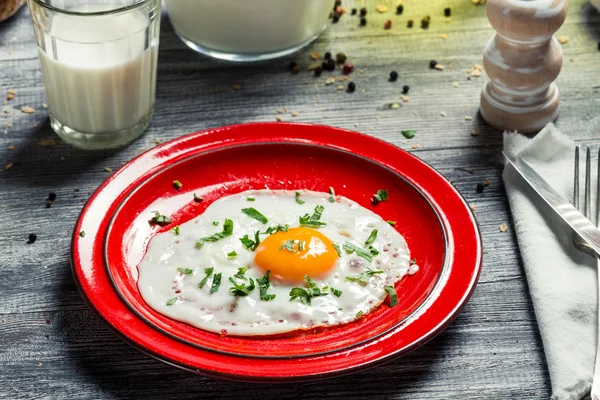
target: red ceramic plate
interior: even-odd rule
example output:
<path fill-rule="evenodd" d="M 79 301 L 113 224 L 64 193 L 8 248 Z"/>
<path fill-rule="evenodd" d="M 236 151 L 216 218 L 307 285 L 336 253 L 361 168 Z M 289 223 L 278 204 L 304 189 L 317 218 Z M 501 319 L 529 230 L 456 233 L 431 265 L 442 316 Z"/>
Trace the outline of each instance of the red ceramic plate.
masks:
<path fill-rule="evenodd" d="M 451 322 L 470 297 L 480 272 L 482 252 L 477 224 L 468 206 L 451 184 L 432 168 L 412 155 L 383 141 L 345 130 L 315 125 L 265 123 L 232 126 L 188 135 L 157 147 L 134 159 L 110 177 L 94 194 L 82 212 L 73 235 L 72 260 L 74 275 L 83 296 L 92 308 L 127 342 L 168 363 L 193 371 L 213 376 L 240 380 L 269 381 L 318 378 L 353 371 L 405 353 L 426 342 Z M 137 267 L 152 236 L 171 227 L 157 227 L 149 225 L 150 211 L 158 209 L 171 216 L 173 226 L 191 220 L 218 198 L 249 189 L 308 189 L 327 192 L 331 185 L 336 193 L 354 200 L 388 220 L 398 221 L 396 229 L 406 238 L 412 256 L 418 259 L 420 270 L 415 276 L 408 276 L 396 285 L 400 303 L 393 309 L 384 304 L 358 321 L 337 327 L 323 328 L 269 337 L 238 337 L 214 334 L 162 316 L 145 304 L 137 288 Z M 389 189 L 389 201 L 373 206 L 369 199 L 381 188 Z M 174 179 L 183 182 L 183 190 L 177 191 L 171 186 Z M 199 204 L 193 200 L 193 192 L 203 195 L 204 201 Z"/>

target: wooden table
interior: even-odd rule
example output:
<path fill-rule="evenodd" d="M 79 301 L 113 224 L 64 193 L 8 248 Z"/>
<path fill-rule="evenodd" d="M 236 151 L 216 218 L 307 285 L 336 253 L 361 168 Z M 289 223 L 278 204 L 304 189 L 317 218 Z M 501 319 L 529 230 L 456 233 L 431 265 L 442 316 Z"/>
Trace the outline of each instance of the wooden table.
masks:
<path fill-rule="evenodd" d="M 0 114 L 0 341 L 0 399 L 85 399 L 140 398 L 148 399 L 249 398 L 369 398 L 443 399 L 448 398 L 549 398 L 549 379 L 541 342 L 524 275 L 502 181 L 502 133 L 486 126 L 478 115 L 479 94 L 486 76 L 469 78 L 468 69 L 481 62 L 482 49 L 492 33 L 483 8 L 468 0 L 432 1 L 405 0 L 403 16 L 394 15 L 396 1 L 344 1 L 347 8 L 368 6 L 368 27 L 358 28 L 358 18 L 346 15 L 299 55 L 261 64 L 239 65 L 222 63 L 199 56 L 178 40 L 167 18 L 163 18 L 158 71 L 156 115 L 147 134 L 123 150 L 95 152 L 83 152 L 59 141 L 49 126 L 41 73 L 28 10 L 0 25 L 0 94 L 16 88 L 16 97 L 3 105 Z M 285 120 L 339 126 L 379 137 L 416 154 L 444 174 L 476 209 L 485 248 L 483 273 L 472 299 L 452 325 L 431 342 L 403 358 L 355 375 L 318 382 L 283 385 L 254 385 L 219 381 L 180 371 L 138 352 L 117 338 L 84 304 L 75 286 L 69 264 L 70 234 L 85 200 L 115 168 L 159 142 L 202 129 L 243 122 L 275 120 L 278 115 Z M 565 62 L 558 82 L 563 102 L 557 126 L 579 140 L 598 137 L 600 122 L 600 53 L 596 47 L 600 36 L 600 15 L 583 0 L 571 0 L 568 20 L 557 34 L 570 37 L 564 48 Z M 348 82 L 326 85 L 328 73 L 317 79 L 308 70 L 310 52 L 344 52 L 356 67 L 353 77 L 358 89 L 351 94 L 335 88 Z M 305 68 L 298 76 L 287 71 L 289 62 L 296 61 Z M 420 19 L 429 14 L 432 19 L 429 30 L 419 29 Z M 404 129 L 417 129 L 417 136 L 409 141 L 399 133 Z M 491 179 L 484 193 L 476 193 L 476 184 Z M 45 208 L 49 191 L 58 196 L 51 208 Z M 443 71 L 429 69 L 430 59 L 446 66 Z M 410 85 L 407 102 L 401 101 L 401 86 Z M 398 83 L 387 81 L 391 69 L 399 72 Z M 376 13 L 377 4 L 388 4 L 388 13 Z M 37 233 L 37 242 L 27 244 L 28 233 Z M 451 5 L 452 18 L 443 17 L 443 8 Z M 22 106 L 34 107 L 34 114 L 21 113 Z M 407 18 L 415 19 L 415 28 L 407 29 Z M 387 18 L 394 24 L 390 30 L 382 29 Z M 508 223 L 508 233 L 500 232 L 501 223 Z M 402 104 L 397 110 L 388 108 L 390 103 Z"/>

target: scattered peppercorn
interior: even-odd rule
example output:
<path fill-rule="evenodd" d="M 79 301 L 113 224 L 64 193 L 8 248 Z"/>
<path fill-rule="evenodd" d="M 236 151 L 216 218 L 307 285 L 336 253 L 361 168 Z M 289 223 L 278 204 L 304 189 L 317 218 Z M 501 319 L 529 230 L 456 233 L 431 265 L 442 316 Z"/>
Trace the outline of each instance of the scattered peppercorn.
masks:
<path fill-rule="evenodd" d="M 484 185 L 482 183 L 478 183 L 476 189 L 477 193 L 482 193 L 484 190 Z"/>
<path fill-rule="evenodd" d="M 363 17 L 367 14 L 367 10 L 366 7 L 364 7 L 360 9 L 360 16 Z"/>
<path fill-rule="evenodd" d="M 339 64 L 343 64 L 345 63 L 347 58 L 345 54 L 346 53 L 341 52 L 336 54 L 336 59 Z"/>
<path fill-rule="evenodd" d="M 292 62 L 289 63 L 288 68 L 291 72 L 296 66 L 297 68 L 297 63 L 292 61 Z"/>
<path fill-rule="evenodd" d="M 326 52 L 324 55 L 324 59 L 327 60 L 331 59 L 332 55 L 330 52 Z"/>
<path fill-rule="evenodd" d="M 356 8 L 352 8 L 351 13 L 351 15 L 355 15 L 357 14 L 357 10 Z"/>
<path fill-rule="evenodd" d="M 332 17 L 332 21 L 333 23 L 337 23 L 339 20 L 341 15 L 337 12 L 334 12 Z"/>
<path fill-rule="evenodd" d="M 350 93 L 354 92 L 356 88 L 356 86 L 355 82 L 352 81 L 348 83 L 347 91 Z"/>
<path fill-rule="evenodd" d="M 398 78 L 398 73 L 395 71 L 391 71 L 390 74 L 390 78 L 389 76 L 390 81 L 395 82 Z"/>
<path fill-rule="evenodd" d="M 430 20 L 431 20 L 430 16 L 425 16 L 421 21 L 421 28 L 423 29 L 427 29 L 429 28 Z"/>
<path fill-rule="evenodd" d="M 402 92 L 403 94 L 407 94 L 409 91 L 410 87 L 408 85 L 404 85 L 403 88 Z"/>
<path fill-rule="evenodd" d="M 451 15 L 451 9 L 452 8 L 448 7 L 444 9 L 444 16 L 446 17 L 450 17 Z"/>
<path fill-rule="evenodd" d="M 315 68 L 314 72 L 314 76 L 317 77 L 321 76 L 323 69 L 321 66 L 319 66 Z"/>
<path fill-rule="evenodd" d="M 345 63 L 342 68 L 345 75 L 348 75 L 354 71 L 354 67 L 353 64 L 349 63 Z"/>
<path fill-rule="evenodd" d="M 431 60 L 429 64 L 429 65 L 431 69 L 435 69 L 435 68 L 437 64 L 437 62 L 435 60 Z"/>
<path fill-rule="evenodd" d="M 387 20 L 384 24 L 384 29 L 388 30 L 391 29 L 392 25 L 392 21 L 391 20 Z"/>
<path fill-rule="evenodd" d="M 55 201 L 57 196 L 56 193 L 52 192 L 50 192 L 48 196 L 48 200 L 53 201 Z"/>
<path fill-rule="evenodd" d="M 397 6 L 396 14 L 399 15 L 401 15 L 403 12 L 403 5 L 401 4 Z"/>
<path fill-rule="evenodd" d="M 366 18 L 362 17 L 360 20 L 360 26 L 366 26 L 367 22 Z"/>
<path fill-rule="evenodd" d="M 410 18 L 407 22 L 407 26 L 408 28 L 412 28 L 414 23 L 415 22 L 411 19 Z"/>
<path fill-rule="evenodd" d="M 34 233 L 30 233 L 28 236 L 28 243 L 32 244 L 33 243 L 37 240 L 37 235 Z"/>
<path fill-rule="evenodd" d="M 335 70 L 335 63 L 333 59 L 329 58 L 327 61 L 323 62 L 321 66 L 323 70 L 327 71 L 331 71 Z"/>

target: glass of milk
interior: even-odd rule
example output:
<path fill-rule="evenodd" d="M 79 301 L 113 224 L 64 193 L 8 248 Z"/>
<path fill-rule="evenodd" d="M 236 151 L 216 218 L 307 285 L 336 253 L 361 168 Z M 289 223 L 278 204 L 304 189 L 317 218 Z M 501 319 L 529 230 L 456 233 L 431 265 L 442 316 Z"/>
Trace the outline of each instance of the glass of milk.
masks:
<path fill-rule="evenodd" d="M 148 126 L 154 111 L 161 0 L 27 0 L 32 16 L 48 103 L 51 126 L 64 141 L 85 149 L 98 149 L 122 146 L 140 136 Z"/>
<path fill-rule="evenodd" d="M 231 61 L 253 61 L 269 59 L 286 55 L 295 52 L 317 38 L 327 26 L 329 16 L 334 4 L 334 0 L 165 0 L 170 20 L 178 36 L 191 48 L 206 55 Z"/>

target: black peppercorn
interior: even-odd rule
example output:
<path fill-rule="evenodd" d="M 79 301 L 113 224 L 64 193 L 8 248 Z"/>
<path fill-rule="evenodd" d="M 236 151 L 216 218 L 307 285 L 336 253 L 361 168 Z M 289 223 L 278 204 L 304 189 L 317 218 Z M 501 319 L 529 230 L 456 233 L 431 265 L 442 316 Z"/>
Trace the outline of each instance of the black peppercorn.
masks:
<path fill-rule="evenodd" d="M 298 74 L 300 71 L 300 67 L 297 65 L 293 67 L 291 71 L 294 74 Z"/>
<path fill-rule="evenodd" d="M 408 85 L 404 85 L 403 88 L 402 92 L 403 94 L 407 94 L 409 91 L 410 87 Z"/>
<path fill-rule="evenodd" d="M 364 7 L 360 9 L 360 16 L 363 17 L 367 14 L 367 9 Z"/>
<path fill-rule="evenodd" d="M 403 12 L 403 5 L 398 5 L 397 8 L 396 13 L 397 15 L 401 15 Z"/>
<path fill-rule="evenodd" d="M 53 201 L 55 201 L 57 196 L 54 192 L 50 192 L 48 196 L 48 200 Z"/>
<path fill-rule="evenodd" d="M 37 235 L 34 233 L 30 233 L 28 236 L 28 243 L 34 243 L 37 239 Z"/>
<path fill-rule="evenodd" d="M 430 68 L 433 69 L 436 67 L 437 63 L 435 60 L 431 60 L 429 64 Z"/>
<path fill-rule="evenodd" d="M 360 20 L 360 26 L 366 26 L 367 22 L 366 18 L 362 17 Z"/>
<path fill-rule="evenodd" d="M 395 71 L 391 71 L 390 74 L 390 81 L 395 82 L 398 78 L 398 73 Z"/>
<path fill-rule="evenodd" d="M 334 12 L 335 11 L 337 7 L 341 6 L 342 2 L 341 0 L 335 0 L 333 8 Z"/>
<path fill-rule="evenodd" d="M 348 83 L 347 91 L 350 93 L 354 92 L 356 88 L 356 84 L 352 81 Z"/>
<path fill-rule="evenodd" d="M 326 60 L 331 59 L 332 55 L 330 52 L 326 52 L 324 55 L 324 59 Z"/>
<path fill-rule="evenodd" d="M 410 18 L 407 22 L 407 26 L 408 28 L 412 28 L 414 23 L 415 22 L 411 19 Z"/>
<path fill-rule="evenodd" d="M 421 21 L 421 28 L 423 29 L 427 29 L 429 28 L 430 20 L 431 20 L 430 16 L 425 16 Z"/>
<path fill-rule="evenodd" d="M 477 193 L 482 193 L 484 190 L 484 185 L 482 183 L 478 183 L 476 189 Z"/>
<path fill-rule="evenodd" d="M 448 7 L 444 9 L 444 16 L 446 17 L 450 17 L 451 15 L 451 9 L 452 8 Z"/>
<path fill-rule="evenodd" d="M 352 8 L 351 13 L 351 15 L 355 15 L 357 14 L 357 10 L 356 8 Z"/>
<path fill-rule="evenodd" d="M 321 66 L 319 66 L 315 68 L 314 72 L 314 76 L 317 77 L 321 76 L 323 69 Z"/>
<path fill-rule="evenodd" d="M 288 68 L 290 71 L 293 70 L 296 66 L 297 68 L 297 63 L 292 61 L 292 62 L 289 63 Z"/>
<path fill-rule="evenodd" d="M 337 12 L 334 12 L 332 17 L 332 21 L 333 23 L 337 23 L 339 20 L 341 15 Z"/>
<path fill-rule="evenodd" d="M 335 62 L 333 59 L 329 58 L 324 63 L 323 61 L 321 66 L 323 70 L 327 71 L 331 71 L 335 70 Z"/>

